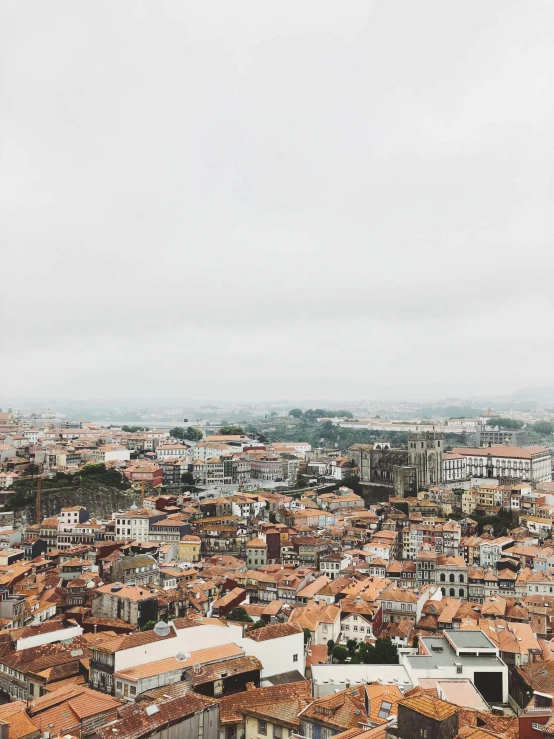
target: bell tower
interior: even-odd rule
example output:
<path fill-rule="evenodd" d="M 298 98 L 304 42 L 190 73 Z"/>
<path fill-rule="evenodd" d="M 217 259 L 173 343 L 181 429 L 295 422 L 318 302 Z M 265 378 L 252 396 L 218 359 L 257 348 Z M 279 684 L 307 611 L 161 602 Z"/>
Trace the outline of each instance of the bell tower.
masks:
<path fill-rule="evenodd" d="M 442 458 L 444 446 L 444 437 L 440 432 L 419 432 L 410 435 L 408 443 L 409 464 L 417 468 L 417 485 L 419 489 L 435 485 L 442 483 Z"/>

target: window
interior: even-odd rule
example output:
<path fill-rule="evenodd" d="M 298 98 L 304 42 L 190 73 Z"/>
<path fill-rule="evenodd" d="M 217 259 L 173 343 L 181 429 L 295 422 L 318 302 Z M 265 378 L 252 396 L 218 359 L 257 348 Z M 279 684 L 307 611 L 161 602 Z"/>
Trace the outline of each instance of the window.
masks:
<path fill-rule="evenodd" d="M 261 735 L 267 735 L 267 722 L 262 720 L 258 720 L 258 733 Z"/>
<path fill-rule="evenodd" d="M 441 582 L 445 582 L 445 575 L 446 574 L 442 573 L 440 575 L 440 580 Z"/>
<path fill-rule="evenodd" d="M 119 690 L 123 689 L 122 688 L 122 682 L 118 681 L 117 680 L 116 687 Z"/>
<path fill-rule="evenodd" d="M 294 654 L 293 657 L 293 662 L 298 662 L 298 654 Z"/>
<path fill-rule="evenodd" d="M 282 727 L 274 724 L 273 729 L 273 735 L 274 739 L 281 739 L 282 737 Z"/>
<path fill-rule="evenodd" d="M 130 690 L 131 695 L 136 695 L 136 687 L 131 685 Z"/>
<path fill-rule="evenodd" d="M 391 702 L 383 701 L 380 708 L 378 713 L 378 717 L 381 718 L 387 719 L 390 713 L 392 707 L 392 703 Z"/>

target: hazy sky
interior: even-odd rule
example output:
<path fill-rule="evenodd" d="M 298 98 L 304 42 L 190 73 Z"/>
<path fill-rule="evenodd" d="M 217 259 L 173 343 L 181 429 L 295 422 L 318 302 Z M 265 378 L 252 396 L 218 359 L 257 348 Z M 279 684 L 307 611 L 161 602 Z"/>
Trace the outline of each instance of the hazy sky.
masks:
<path fill-rule="evenodd" d="M 554 152 L 554 4 L 549 0 L 292 1 L 74 0 L 3 0 L 0 6 L 0 185 L 2 394 L 88 398 L 134 396 L 259 398 L 324 396 L 339 398 L 420 394 L 502 393 L 523 386 L 553 384 Z"/>

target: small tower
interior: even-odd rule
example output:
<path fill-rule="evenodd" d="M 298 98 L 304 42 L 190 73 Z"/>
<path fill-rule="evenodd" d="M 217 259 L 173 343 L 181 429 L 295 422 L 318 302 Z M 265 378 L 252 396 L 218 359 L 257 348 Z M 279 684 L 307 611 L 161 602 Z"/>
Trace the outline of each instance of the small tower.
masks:
<path fill-rule="evenodd" d="M 442 459 L 444 444 L 444 437 L 440 432 L 432 432 L 422 432 L 411 434 L 408 442 L 409 464 L 416 467 L 417 471 L 417 481 L 418 489 L 442 483 Z"/>

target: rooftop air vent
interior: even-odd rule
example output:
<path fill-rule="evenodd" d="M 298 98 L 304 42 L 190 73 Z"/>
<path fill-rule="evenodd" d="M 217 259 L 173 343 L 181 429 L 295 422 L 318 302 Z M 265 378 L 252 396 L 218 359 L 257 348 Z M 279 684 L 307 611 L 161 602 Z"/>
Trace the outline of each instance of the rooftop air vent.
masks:
<path fill-rule="evenodd" d="M 155 626 L 153 630 L 157 636 L 168 636 L 170 632 L 170 628 L 168 624 L 160 620 Z"/>

